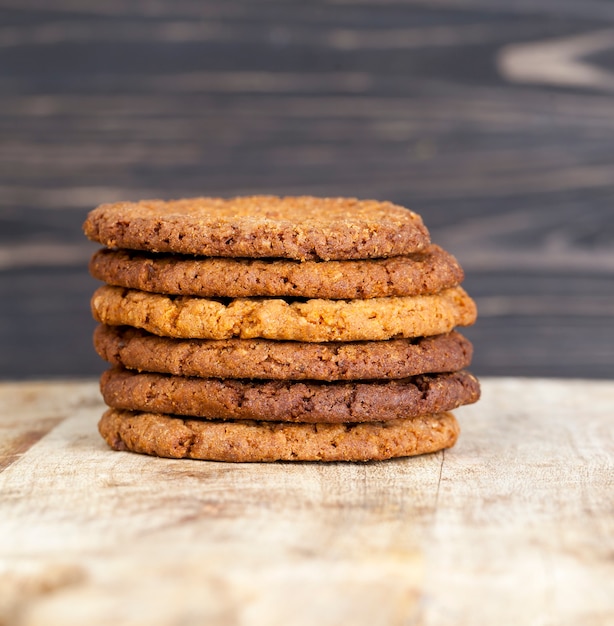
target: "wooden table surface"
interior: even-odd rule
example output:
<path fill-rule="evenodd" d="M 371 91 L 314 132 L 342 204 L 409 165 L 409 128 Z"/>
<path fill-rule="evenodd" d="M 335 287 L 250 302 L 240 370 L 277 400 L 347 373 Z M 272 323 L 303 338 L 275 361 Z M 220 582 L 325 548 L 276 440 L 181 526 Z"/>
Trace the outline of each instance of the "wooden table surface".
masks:
<path fill-rule="evenodd" d="M 92 349 L 88 300 L 96 284 L 87 276 L 86 261 L 95 247 L 84 241 L 80 228 L 87 211 L 100 202 L 139 198 L 258 193 L 342 195 L 390 199 L 422 212 L 435 240 L 456 254 L 467 271 L 466 285 L 480 307 L 480 322 L 466 333 L 476 344 L 474 370 L 479 374 L 613 378 L 614 363 L 614 4 L 609 2 L 561 2 L 549 0 L 435 0 L 431 2 L 347 0 L 314 2 L 187 0 L 130 1 L 0 0 L 0 379 L 96 376 L 103 368 Z"/>
<path fill-rule="evenodd" d="M 205 624 L 222 626 L 335 625 L 344 624 L 438 626 L 608 626 L 614 622 L 614 382 L 596 381 L 485 378 L 483 400 L 456 412 L 463 430 L 457 446 L 450 450 L 426 456 L 365 464 L 337 463 L 234 464 L 162 459 L 109 450 L 94 427 L 103 409 L 96 382 L 29 382 L 0 384 L 0 623 L 4 626 L 141 626 Z"/>

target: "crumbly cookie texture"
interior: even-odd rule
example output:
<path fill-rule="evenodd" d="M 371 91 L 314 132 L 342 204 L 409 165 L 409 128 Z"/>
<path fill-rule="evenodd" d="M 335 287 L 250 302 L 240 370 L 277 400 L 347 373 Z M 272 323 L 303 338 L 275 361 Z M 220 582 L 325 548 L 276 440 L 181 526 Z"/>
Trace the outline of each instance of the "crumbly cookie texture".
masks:
<path fill-rule="evenodd" d="M 94 277 L 108 284 L 151 292 L 176 295 L 193 295 L 207 297 L 225 297 L 276 296 L 339 299 L 347 299 L 432 294 L 460 284 L 463 279 L 462 269 L 454 257 L 434 244 L 422 253 L 385 259 L 332 261 L 307 261 L 260 259 L 200 258 L 172 255 L 155 255 L 138 251 L 102 249 L 93 255 L 89 268 Z"/>
<path fill-rule="evenodd" d="M 472 344 L 458 332 L 435 336 L 410 339 L 392 339 L 387 341 L 318 343 L 279 341 L 260 339 L 234 339 L 222 340 L 176 339 L 160 337 L 132 327 L 99 325 L 94 332 L 94 346 L 101 357 L 113 365 L 135 370 L 210 378 L 317 380 L 398 379 L 425 373 L 456 371 L 470 366 L 473 351 Z"/>
<path fill-rule="evenodd" d="M 151 413 L 138 413 L 109 409 L 99 422 L 99 431 L 110 447 L 116 450 L 127 450 L 156 456 L 232 462 L 295 461 L 373 461 L 429 453 L 453 446 L 459 434 L 459 426 L 453 415 L 446 412 L 434 415 L 426 415 L 383 423 L 349 424 L 293 424 L 249 421 L 237 422 L 201 421 Z"/>
<path fill-rule="evenodd" d="M 414 337 L 435 335 L 449 332 L 456 326 L 467 326 L 475 321 L 477 314 L 475 303 L 461 287 L 455 287 L 434 295 L 360 300 L 331 300 L 317 299 L 287 302 L 282 299 L 235 299 L 227 303 L 211 299 L 186 296 L 168 296 L 103 285 L 95 292 L 91 302 L 93 316 L 97 321 L 110 325 L 130 325 L 162 336 L 182 338 L 227 339 L 235 337 L 316 342 L 340 341 L 384 340 L 396 337 Z"/>
<path fill-rule="evenodd" d="M 420 216 L 409 210 L 391 203 L 350 198 L 336 198 L 254 196 L 228 199 L 214 198 L 194 198 L 168 201 L 148 200 L 101 205 L 88 214 L 83 231 L 91 239 L 109 247 L 210 256 L 245 257 L 249 258 L 276 257 L 304 260 L 358 259 L 379 258 L 408 254 L 424 249 L 430 242 L 429 234 Z"/>
<path fill-rule="evenodd" d="M 111 368 L 101 376 L 101 390 L 105 403 L 113 408 L 198 417 L 206 419 L 223 419 L 318 423 L 353 423 L 375 421 L 385 421 L 451 410 L 459 406 L 477 401 L 480 391 L 478 380 L 466 371 L 443 374 L 424 375 L 393 381 L 349 382 L 325 382 L 255 381 L 192 378 L 150 373 L 140 373 Z"/>

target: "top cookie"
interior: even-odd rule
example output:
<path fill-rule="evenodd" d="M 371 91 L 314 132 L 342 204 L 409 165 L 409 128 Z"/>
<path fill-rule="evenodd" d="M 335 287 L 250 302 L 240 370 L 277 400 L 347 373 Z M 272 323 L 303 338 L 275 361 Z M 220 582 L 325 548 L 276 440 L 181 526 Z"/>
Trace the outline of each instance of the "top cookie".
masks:
<path fill-rule="evenodd" d="M 214 198 L 197 198 L 168 201 L 150 200 L 104 204 L 90 212 L 84 226 L 84 232 L 91 239 L 109 247 L 210 256 L 260 258 L 270 257 L 303 260 L 333 260 L 383 258 L 408 254 L 422 250 L 430 243 L 429 233 L 418 214 L 392 203 L 350 198 L 334 198 L 253 196 L 228 199 Z"/>

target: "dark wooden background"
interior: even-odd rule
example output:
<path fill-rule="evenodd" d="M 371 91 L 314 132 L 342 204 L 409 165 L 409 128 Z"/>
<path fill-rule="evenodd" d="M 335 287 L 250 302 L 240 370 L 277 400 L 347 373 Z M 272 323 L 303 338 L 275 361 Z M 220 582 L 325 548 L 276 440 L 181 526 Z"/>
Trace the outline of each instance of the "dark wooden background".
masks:
<path fill-rule="evenodd" d="M 591 0 L 482 0 L 285 2 L 170 0 L 0 0 L 0 379 L 95 376 L 104 368 L 91 348 L 89 298 L 96 285 L 85 269 L 94 246 L 83 239 L 80 226 L 88 210 L 101 202 L 138 198 L 260 193 L 346 195 L 394 200 L 421 212 L 436 241 L 455 253 L 467 271 L 466 287 L 479 303 L 480 322 L 466 333 L 476 344 L 474 372 L 484 375 L 533 375 L 613 378 L 614 371 L 614 2 Z"/>

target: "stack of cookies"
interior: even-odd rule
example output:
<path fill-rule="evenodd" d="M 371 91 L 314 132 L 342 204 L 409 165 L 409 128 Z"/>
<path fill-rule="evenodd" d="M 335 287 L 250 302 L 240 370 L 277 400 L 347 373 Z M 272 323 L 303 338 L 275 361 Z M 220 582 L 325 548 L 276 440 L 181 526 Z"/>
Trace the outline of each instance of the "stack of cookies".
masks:
<path fill-rule="evenodd" d="M 95 350 L 112 366 L 101 378 L 101 392 L 108 407 L 98 428 L 111 448 L 168 457 L 232 461 L 369 461 L 433 452 L 454 445 L 460 429 L 450 410 L 479 399 L 479 384 L 466 370 L 473 352 L 470 342 L 453 329 L 475 322 L 476 306 L 460 286 L 463 272 L 453 256 L 433 244 L 419 215 L 391 203 L 340 198 L 258 196 L 229 199 L 205 198 L 102 205 L 90 213 L 84 225 L 86 236 L 106 246 L 93 256 L 89 271 L 105 284 L 92 296 L 92 313 L 100 325 L 94 333 Z"/>

